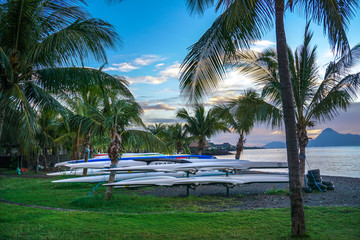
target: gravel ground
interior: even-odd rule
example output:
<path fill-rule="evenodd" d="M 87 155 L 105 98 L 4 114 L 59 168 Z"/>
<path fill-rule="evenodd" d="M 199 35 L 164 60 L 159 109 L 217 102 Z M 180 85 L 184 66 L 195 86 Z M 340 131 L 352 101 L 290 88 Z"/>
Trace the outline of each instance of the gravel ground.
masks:
<path fill-rule="evenodd" d="M 339 177 L 329 176 L 322 176 L 323 181 L 333 181 L 336 190 L 323 192 L 303 193 L 303 197 L 304 205 L 309 206 L 355 206 L 360 207 L 360 178 Z M 233 199 L 231 208 L 236 209 L 272 208 L 286 207 L 290 206 L 290 201 L 289 196 L 283 195 L 269 195 L 265 194 L 266 191 L 271 190 L 280 184 L 267 184 L 254 183 L 230 188 L 230 194 L 229 198 Z M 167 197 L 186 197 L 186 187 L 182 186 L 176 187 L 158 187 L 148 190 L 144 190 L 139 194 L 146 195 L 151 195 Z M 194 190 L 190 188 L 190 195 L 201 196 L 222 196 L 226 197 L 226 187 L 219 185 L 209 185 L 205 186 L 199 186 Z M 288 184 L 283 184 L 277 189 L 288 189 Z M 224 206 L 225 211 L 228 206 Z"/>

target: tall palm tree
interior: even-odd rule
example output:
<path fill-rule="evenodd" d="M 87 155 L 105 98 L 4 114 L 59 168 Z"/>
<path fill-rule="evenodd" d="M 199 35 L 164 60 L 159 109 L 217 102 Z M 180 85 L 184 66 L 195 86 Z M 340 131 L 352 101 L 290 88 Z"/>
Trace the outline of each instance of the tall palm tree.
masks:
<path fill-rule="evenodd" d="M 225 104 L 216 106 L 215 109 L 219 117 L 228 123 L 229 127 L 234 131 L 239 134 L 239 138 L 237 143 L 235 159 L 240 159 L 240 156 L 244 148 L 244 144 L 246 140 L 244 136 L 250 134 L 251 131 L 256 123 L 269 123 L 273 126 L 279 126 L 282 118 L 281 111 L 275 107 L 271 104 L 266 102 L 256 91 L 250 89 L 245 91 L 243 95 L 229 101 Z"/>
<path fill-rule="evenodd" d="M 323 79 L 320 78 L 316 61 L 316 46 L 311 48 L 310 44 L 313 34 L 309 30 L 309 25 L 307 25 L 305 31 L 303 44 L 293 53 L 289 47 L 288 51 L 291 80 L 295 105 L 295 117 L 297 125 L 297 135 L 300 151 L 300 177 L 302 186 L 304 185 L 305 165 L 306 147 L 308 143 L 309 137 L 307 133 L 307 128 L 312 127 L 316 124 L 330 120 L 337 116 L 341 110 L 346 110 L 359 92 L 360 84 L 360 72 L 351 73 L 351 69 L 359 62 L 360 56 L 360 44 L 351 49 L 349 53 L 353 56 L 350 60 L 346 60 L 349 56 L 347 55 L 335 62 L 330 62 L 327 67 Z M 281 90 L 277 57 L 275 50 L 268 50 L 262 53 L 250 52 L 240 52 L 240 68 L 248 74 L 253 76 L 262 89 L 262 95 L 276 103 L 277 107 L 282 107 L 280 94 Z"/>
<path fill-rule="evenodd" d="M 177 117 L 185 120 L 185 128 L 188 133 L 198 142 L 198 154 L 201 155 L 206 144 L 206 138 L 209 138 L 213 136 L 217 133 L 222 131 L 224 132 L 229 131 L 227 127 L 225 122 L 221 121 L 217 116 L 215 110 L 211 109 L 206 113 L 203 105 L 195 105 L 193 109 L 194 110 L 194 114 L 192 117 L 185 108 L 181 109 L 177 111 Z"/>
<path fill-rule="evenodd" d="M 350 20 L 354 16 L 355 10 L 358 5 L 356 0 L 269 0 L 216 0 L 186 0 L 191 12 L 203 13 L 207 7 L 216 4 L 216 10 L 221 10 L 222 14 L 215 21 L 198 42 L 191 46 L 190 51 L 182 65 L 182 71 L 180 82 L 183 91 L 188 93 L 191 99 L 197 100 L 208 92 L 214 90 L 226 72 L 225 64 L 229 56 L 233 56 L 238 48 L 247 48 L 252 42 L 261 38 L 275 23 L 277 52 L 283 109 L 286 136 L 288 165 L 289 165 L 292 235 L 296 236 L 305 234 L 306 230 L 300 183 L 298 150 L 294 107 L 287 49 L 287 45 L 284 24 L 284 14 L 286 10 L 301 12 L 313 21 L 323 26 L 328 35 L 332 48 L 342 55 L 350 49 L 346 34 L 346 30 Z"/>
<path fill-rule="evenodd" d="M 94 59 L 101 62 L 106 62 L 105 47 L 115 48 L 119 42 L 119 38 L 113 27 L 108 23 L 102 20 L 93 18 L 79 6 L 85 1 L 77 0 L 68 0 L 60 1 L 50 0 L 46 1 L 40 0 L 9 0 L 0 2 L 0 129 L 0 138 L 2 134 L 5 113 L 18 112 L 23 116 L 17 119 L 13 118 L 12 124 L 22 125 L 26 129 L 20 133 L 27 138 L 26 142 L 32 142 L 37 131 L 36 122 L 38 108 L 50 107 L 58 112 L 64 111 L 63 107 L 50 95 L 48 91 L 55 92 L 61 89 L 65 91 L 71 92 L 85 86 L 97 85 L 101 82 L 118 82 L 114 77 L 95 69 L 72 67 L 88 59 Z"/>

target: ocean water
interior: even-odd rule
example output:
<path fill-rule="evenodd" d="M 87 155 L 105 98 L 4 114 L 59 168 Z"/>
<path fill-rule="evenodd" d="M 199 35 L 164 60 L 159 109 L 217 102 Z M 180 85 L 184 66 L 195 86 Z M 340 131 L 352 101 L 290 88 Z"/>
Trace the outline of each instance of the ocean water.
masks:
<path fill-rule="evenodd" d="M 355 177 L 360 178 L 360 145 L 355 147 L 310 147 L 306 149 L 306 170 L 311 169 L 320 169 L 321 175 Z M 241 160 L 262 161 L 280 161 L 287 162 L 286 153 L 286 149 L 245 149 L 241 156 Z M 220 159 L 234 159 L 235 155 L 224 155 L 222 156 L 215 156 Z M 262 171 L 281 172 L 287 172 L 287 169 L 268 169 Z"/>

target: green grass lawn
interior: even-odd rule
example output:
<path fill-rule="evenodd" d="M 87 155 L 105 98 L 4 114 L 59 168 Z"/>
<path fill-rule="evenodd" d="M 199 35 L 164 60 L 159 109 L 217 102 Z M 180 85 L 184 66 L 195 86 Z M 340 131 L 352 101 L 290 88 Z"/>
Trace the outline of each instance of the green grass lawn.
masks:
<path fill-rule="evenodd" d="M 231 210 L 231 205 L 238 204 L 232 198 L 216 197 L 198 197 L 194 196 L 186 197 L 170 197 L 140 196 L 142 189 L 135 190 L 121 189 L 114 189 L 114 193 L 110 201 L 103 200 L 105 188 L 100 185 L 95 191 L 92 196 L 88 196 L 97 184 L 85 183 L 50 183 L 54 178 L 50 179 L 34 178 L 15 178 L 0 178 L 0 197 L 11 201 L 37 205 L 64 208 L 79 209 L 83 209 L 95 211 L 103 211 L 131 213 L 148 212 L 175 212 L 202 211 L 216 211 L 225 207 Z"/>
<path fill-rule="evenodd" d="M 134 214 L 63 212 L 23 207 L 6 204 L 0 204 L 0 239 L 7 239 L 208 239 L 290 239 L 290 212 L 289 208 L 281 209 L 266 209 L 219 213 L 174 213 L 152 214 Z M 308 233 L 308 239 L 360 239 L 360 222 L 359 218 L 360 208 L 330 207 L 306 208 L 306 217 Z"/>
<path fill-rule="evenodd" d="M 212 197 L 167 197 L 141 196 L 137 193 L 142 190 L 131 191 L 127 190 L 116 191 L 111 201 L 103 201 L 104 187 L 99 187 L 94 197 L 86 197 L 96 185 L 80 183 L 68 184 L 52 184 L 49 179 L 27 178 L 0 178 L 0 197 L 11 201 L 46 206 L 86 210 L 91 212 L 68 212 L 40 209 L 0 203 L 0 239 L 208 239 L 288 239 L 290 235 L 290 208 L 219 212 L 192 213 L 188 211 L 216 211 L 221 206 L 231 210 L 232 204 L 236 203 L 236 198 Z M 306 217 L 309 239 L 360 239 L 360 208 L 346 207 L 306 207 Z M 135 214 L 140 212 L 145 214 Z"/>

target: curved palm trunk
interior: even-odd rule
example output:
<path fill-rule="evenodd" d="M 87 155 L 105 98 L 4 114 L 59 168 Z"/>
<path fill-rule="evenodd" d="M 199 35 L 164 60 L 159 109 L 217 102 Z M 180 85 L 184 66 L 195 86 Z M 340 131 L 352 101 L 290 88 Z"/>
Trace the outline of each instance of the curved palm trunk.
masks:
<path fill-rule="evenodd" d="M 306 155 L 305 150 L 308 143 L 309 137 L 308 139 L 306 128 L 298 126 L 297 133 L 299 144 L 300 150 L 299 161 L 300 167 L 299 165 L 300 173 L 300 178 L 301 186 L 304 187 L 305 185 L 305 165 Z"/>
<path fill-rule="evenodd" d="M 112 136 L 111 142 L 108 149 L 108 154 L 111 161 L 111 163 L 110 168 L 115 167 L 118 165 L 119 154 L 121 154 L 122 148 L 121 144 L 121 140 L 120 136 L 116 133 L 116 129 L 115 127 Z M 104 198 L 105 200 L 109 200 L 111 198 L 113 189 L 113 186 L 107 186 Z M 113 171 L 112 171 L 109 178 L 108 183 L 112 183 L 115 182 L 115 174 L 117 174 Z"/>
<path fill-rule="evenodd" d="M 90 134 L 87 134 L 84 140 L 84 154 L 85 154 L 84 158 L 84 162 L 88 162 L 90 151 Z M 85 168 L 83 170 L 83 176 L 86 176 L 87 174 L 87 170 L 89 169 Z"/>
<path fill-rule="evenodd" d="M 198 155 L 202 155 L 203 150 L 204 150 L 205 145 L 205 141 L 206 140 L 202 139 L 198 142 Z"/>
<path fill-rule="evenodd" d="M 246 140 L 244 139 L 244 135 L 245 134 L 241 133 L 237 143 L 236 150 L 236 152 L 235 159 L 239 160 L 242 152 L 243 152 L 244 146 L 244 144 Z"/>
<path fill-rule="evenodd" d="M 279 69 L 282 102 L 286 135 L 287 153 L 287 157 L 289 169 L 289 176 L 290 194 L 291 208 L 292 236 L 298 236 L 306 234 L 305 219 L 301 192 L 301 188 L 299 172 L 299 166 L 298 151 L 296 131 L 296 126 L 292 88 L 290 78 L 289 65 L 287 51 L 287 46 L 284 25 L 284 0 L 276 0 L 275 3 L 276 25 L 276 30 L 277 50 Z"/>

